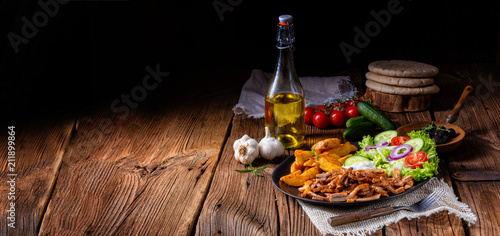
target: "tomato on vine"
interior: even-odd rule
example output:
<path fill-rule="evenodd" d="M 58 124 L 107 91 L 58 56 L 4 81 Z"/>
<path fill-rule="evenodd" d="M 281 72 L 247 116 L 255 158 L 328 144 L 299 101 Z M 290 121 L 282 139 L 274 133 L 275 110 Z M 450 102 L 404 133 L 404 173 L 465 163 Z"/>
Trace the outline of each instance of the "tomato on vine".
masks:
<path fill-rule="evenodd" d="M 305 124 L 311 125 L 312 123 L 313 125 L 313 117 L 315 113 L 313 108 L 311 107 L 306 107 L 305 110 L 304 119 L 305 117 Z"/>
<path fill-rule="evenodd" d="M 346 108 L 345 113 L 349 118 L 352 118 L 357 117 L 361 115 L 359 112 L 358 108 L 355 106 L 350 106 Z"/>
<path fill-rule="evenodd" d="M 328 117 L 324 112 L 320 111 L 315 113 L 313 117 L 313 121 L 314 125 L 318 128 L 327 128 L 330 123 L 330 121 Z"/>
<path fill-rule="evenodd" d="M 348 118 L 344 112 L 336 110 L 335 110 L 331 112 L 330 117 L 330 121 L 334 126 L 339 127 L 344 127 L 348 119 Z"/>

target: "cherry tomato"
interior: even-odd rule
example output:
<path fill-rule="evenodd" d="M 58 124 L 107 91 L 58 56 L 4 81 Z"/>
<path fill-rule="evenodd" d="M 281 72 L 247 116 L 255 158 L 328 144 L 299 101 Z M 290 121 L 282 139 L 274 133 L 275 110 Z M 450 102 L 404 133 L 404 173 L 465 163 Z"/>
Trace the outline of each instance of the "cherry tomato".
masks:
<path fill-rule="evenodd" d="M 348 107 L 347 107 L 345 111 L 345 114 L 350 118 L 352 118 L 357 117 L 361 115 L 359 112 L 357 107 L 352 105 Z"/>
<path fill-rule="evenodd" d="M 423 168 L 423 164 L 421 164 L 421 162 L 425 162 L 429 159 L 427 159 L 427 154 L 423 151 L 418 151 L 420 152 L 412 153 L 405 158 L 405 165 L 413 169 L 416 169 L 416 167 Z"/>
<path fill-rule="evenodd" d="M 323 112 L 319 111 L 321 112 L 316 112 L 313 117 L 313 121 L 314 125 L 318 128 L 327 128 L 330 123 L 330 122 L 327 115 Z"/>
<path fill-rule="evenodd" d="M 339 127 L 344 127 L 348 118 L 344 112 L 336 110 L 333 110 L 330 115 L 330 121 L 334 126 Z"/>
<path fill-rule="evenodd" d="M 355 100 L 347 102 L 347 105 L 350 106 L 355 106 L 356 103 L 357 105 L 359 101 Z"/>
<path fill-rule="evenodd" d="M 312 124 L 313 124 L 314 109 L 311 107 L 306 107 L 305 110 L 305 117 L 304 115 L 305 120 L 305 124 L 311 125 Z"/>
<path fill-rule="evenodd" d="M 321 111 L 325 112 L 326 111 L 326 107 L 322 106 L 324 105 L 320 105 L 318 106 L 313 110 L 316 112 Z"/>
<path fill-rule="evenodd" d="M 402 144 L 410 139 L 410 137 L 406 136 L 396 136 L 391 139 L 391 145 L 393 146 L 397 146 L 402 145 Z"/>

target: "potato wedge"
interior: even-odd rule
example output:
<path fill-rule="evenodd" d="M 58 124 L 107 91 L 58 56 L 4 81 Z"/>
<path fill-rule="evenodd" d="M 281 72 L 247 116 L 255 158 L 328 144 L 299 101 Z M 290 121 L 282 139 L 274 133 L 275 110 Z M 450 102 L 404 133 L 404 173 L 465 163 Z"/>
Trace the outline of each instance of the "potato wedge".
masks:
<path fill-rule="evenodd" d="M 313 167 L 301 173 L 300 169 L 288 175 L 281 177 L 280 180 L 291 186 L 298 187 L 303 186 L 306 181 L 311 179 L 315 177 L 316 175 L 320 173 L 320 168 L 318 167 Z"/>
<path fill-rule="evenodd" d="M 337 154 L 342 157 L 343 156 L 348 155 L 351 151 L 351 146 L 349 142 L 345 142 L 347 143 L 340 145 L 337 147 L 333 149 L 328 150 L 328 153 L 333 153 Z"/>
<path fill-rule="evenodd" d="M 354 152 L 358 150 L 357 147 L 351 144 L 350 145 L 350 152 Z"/>
<path fill-rule="evenodd" d="M 302 170 L 301 171 L 305 168 L 304 167 L 303 165 L 298 165 L 297 162 L 296 162 L 292 163 L 292 164 L 290 168 L 290 173 L 292 173 L 298 170 Z"/>
<path fill-rule="evenodd" d="M 320 141 L 316 143 L 312 146 L 311 150 L 313 150 L 318 154 L 323 153 L 321 152 L 327 151 L 338 147 L 342 144 L 341 143 L 340 139 L 334 138 L 330 138 L 332 139 L 327 139 Z"/>
<path fill-rule="evenodd" d="M 338 160 L 340 157 L 338 154 L 326 152 L 319 155 L 318 156 L 318 162 L 320 166 L 321 169 L 326 172 L 329 172 L 334 169 L 340 169 L 342 165 Z"/>
<path fill-rule="evenodd" d="M 301 166 L 305 163 L 304 162 L 311 158 L 314 158 L 314 153 L 312 151 L 296 150 L 295 149 L 294 156 L 295 156 L 297 165 Z"/>
<path fill-rule="evenodd" d="M 304 162 L 303 166 L 306 167 L 313 167 L 318 165 L 318 163 L 315 158 L 310 158 L 312 159 L 309 159 L 305 162 Z"/>

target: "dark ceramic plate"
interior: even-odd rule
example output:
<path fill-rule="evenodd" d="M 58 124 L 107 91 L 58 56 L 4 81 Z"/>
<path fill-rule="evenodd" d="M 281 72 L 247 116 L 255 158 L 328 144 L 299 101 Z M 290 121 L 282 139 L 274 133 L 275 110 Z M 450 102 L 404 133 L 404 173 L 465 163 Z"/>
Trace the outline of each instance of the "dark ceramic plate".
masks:
<path fill-rule="evenodd" d="M 416 182 L 413 188 L 400 194 L 382 198 L 376 200 L 364 202 L 354 202 L 350 203 L 344 202 L 327 202 L 323 201 L 313 200 L 309 198 L 304 198 L 300 197 L 301 193 L 297 187 L 290 186 L 284 183 L 279 181 L 281 177 L 290 174 L 290 168 L 291 164 L 295 161 L 295 156 L 293 155 L 283 161 L 274 171 L 272 175 L 272 180 L 274 185 L 281 191 L 287 195 L 300 200 L 311 203 L 321 205 L 339 207 L 356 206 L 368 204 L 378 202 L 384 201 L 402 196 L 411 192 L 419 188 L 429 181 L 430 178 L 424 181 Z"/>

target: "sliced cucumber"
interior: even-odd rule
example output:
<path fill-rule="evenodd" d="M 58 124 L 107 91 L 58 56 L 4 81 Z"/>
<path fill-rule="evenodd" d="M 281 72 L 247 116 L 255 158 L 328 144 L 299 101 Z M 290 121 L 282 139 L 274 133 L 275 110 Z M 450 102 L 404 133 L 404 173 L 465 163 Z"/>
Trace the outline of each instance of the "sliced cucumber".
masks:
<path fill-rule="evenodd" d="M 421 151 L 424 145 L 424 141 L 420 138 L 414 138 L 405 142 L 404 144 L 407 144 L 413 147 L 412 153 L 417 153 L 415 152 Z"/>
<path fill-rule="evenodd" d="M 357 163 L 366 161 L 370 161 L 370 160 L 364 157 L 360 156 L 352 156 L 348 158 L 347 158 L 344 163 L 344 166 L 351 166 Z"/>
<path fill-rule="evenodd" d="M 383 132 L 382 132 L 376 135 L 374 139 L 374 143 L 377 144 L 381 142 L 382 142 L 386 141 L 390 143 L 392 138 L 398 136 L 398 135 L 397 131 L 393 130 L 388 130 Z"/>

